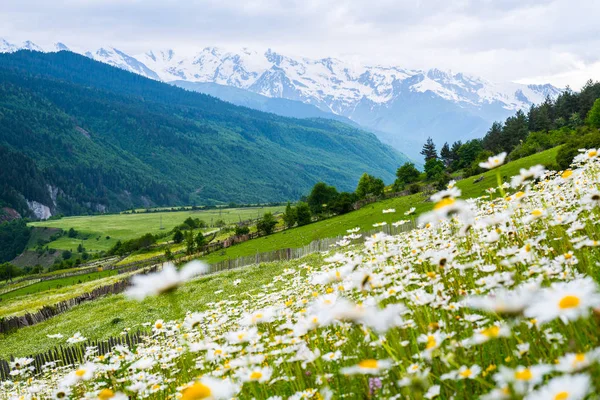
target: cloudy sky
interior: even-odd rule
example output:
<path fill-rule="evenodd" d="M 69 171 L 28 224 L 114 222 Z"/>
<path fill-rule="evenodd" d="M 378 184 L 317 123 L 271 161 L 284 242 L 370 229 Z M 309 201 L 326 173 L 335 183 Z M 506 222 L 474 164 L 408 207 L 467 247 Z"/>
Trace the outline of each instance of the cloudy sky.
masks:
<path fill-rule="evenodd" d="M 569 85 L 578 90 L 589 77 L 600 81 L 600 1 L 591 0 L 260 0 L 2 0 L 0 15 L 0 36 L 12 42 L 31 40 L 45 47 L 59 41 L 76 48 L 88 50 L 110 45 L 134 54 L 152 49 L 171 48 L 188 54 L 206 46 L 220 46 L 231 50 L 246 47 L 261 50 L 269 48 L 285 54 L 313 57 L 335 57 L 370 64 L 393 64 L 408 68 L 437 68 L 478 75 L 495 81 L 549 82 L 559 86 Z"/>

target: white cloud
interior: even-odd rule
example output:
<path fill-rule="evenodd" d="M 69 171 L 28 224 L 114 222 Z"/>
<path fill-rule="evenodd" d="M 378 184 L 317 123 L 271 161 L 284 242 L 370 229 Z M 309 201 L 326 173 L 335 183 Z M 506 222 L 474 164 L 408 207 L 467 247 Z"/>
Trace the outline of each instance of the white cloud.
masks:
<path fill-rule="evenodd" d="M 45 0 L 4 0 L 0 18 L 1 34 L 12 40 L 32 40 L 46 45 L 58 41 L 84 49 L 111 45 L 135 54 L 151 48 L 168 47 L 189 52 L 214 45 L 232 48 L 248 47 L 260 49 L 272 48 L 280 52 L 315 57 L 339 56 L 366 61 L 371 64 L 393 63 L 408 68 L 428 68 L 435 67 L 470 73 L 496 80 L 513 80 L 536 82 L 544 79 L 561 86 L 568 84 L 577 89 L 588 78 L 600 79 L 598 64 L 600 60 L 600 29 L 596 19 L 600 12 L 600 2 L 585 0 L 409 0 L 251 0 L 235 1 L 213 0 L 66 0 L 49 2 Z"/>

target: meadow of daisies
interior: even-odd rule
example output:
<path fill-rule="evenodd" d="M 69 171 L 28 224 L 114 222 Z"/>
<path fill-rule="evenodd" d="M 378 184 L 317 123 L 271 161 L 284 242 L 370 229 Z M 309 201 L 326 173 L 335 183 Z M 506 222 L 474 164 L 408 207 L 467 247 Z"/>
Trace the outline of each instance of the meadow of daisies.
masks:
<path fill-rule="evenodd" d="M 591 398 L 600 391 L 600 292 L 597 282 L 600 276 L 600 158 L 596 149 L 582 151 L 569 171 L 550 172 L 537 165 L 502 183 L 498 174 L 498 187 L 490 188 L 486 197 L 462 201 L 460 190 L 454 186 L 433 196 L 434 210 L 419 217 L 419 228 L 397 236 L 379 234 L 366 238 L 364 244 L 353 244 L 361 233 L 353 231 L 320 263 L 289 264 L 257 294 L 208 304 L 208 311 L 188 310 L 184 320 L 151 320 L 152 334 L 134 348 L 117 346 L 108 354 L 99 354 L 97 348 L 87 347 L 82 365 L 47 364 L 41 372 L 34 371 L 31 358 L 18 358 L 12 364 L 11 381 L 0 382 L 0 399 L 40 399 L 53 398 L 118 399 L 137 398 L 168 399 L 374 399 L 378 398 L 445 399 L 541 399 L 564 400 Z M 171 296 L 178 286 L 206 270 L 198 261 L 178 270 L 168 265 L 157 274 L 137 278 L 127 296 L 141 301 L 148 296 Z M 491 170 L 504 162 L 502 154 L 483 164 Z M 399 225 L 411 216 L 398 215 Z M 71 344 L 86 338 L 71 337 Z"/>

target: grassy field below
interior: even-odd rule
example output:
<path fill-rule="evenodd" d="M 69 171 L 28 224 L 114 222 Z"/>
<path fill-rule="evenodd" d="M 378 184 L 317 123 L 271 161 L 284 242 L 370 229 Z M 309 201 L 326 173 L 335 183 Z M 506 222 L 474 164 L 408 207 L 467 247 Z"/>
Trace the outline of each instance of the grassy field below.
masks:
<path fill-rule="evenodd" d="M 0 335 L 0 359 L 7 359 L 10 355 L 21 356 L 34 354 L 46 351 L 65 342 L 48 338 L 47 335 L 61 333 L 66 336 L 79 332 L 89 339 L 103 339 L 120 334 L 125 327 L 135 330 L 143 328 L 142 324 L 159 318 L 170 319 L 183 317 L 187 310 L 202 311 L 210 308 L 210 303 L 233 298 L 246 298 L 250 300 L 254 294 L 259 293 L 263 286 L 272 282 L 273 278 L 289 265 L 298 265 L 304 263 L 319 263 L 323 261 L 320 255 L 314 254 L 301 259 L 283 263 L 271 263 L 241 268 L 237 270 L 224 272 L 204 277 L 188 283 L 169 296 L 153 297 L 140 302 L 126 299 L 123 294 L 107 296 L 91 302 L 84 303 L 69 311 L 34 326 L 24 328 L 7 335 Z M 241 283 L 237 286 L 232 284 L 235 279 L 240 279 Z"/>
<path fill-rule="evenodd" d="M 79 244 L 83 245 L 87 251 L 107 251 L 119 240 L 127 240 L 139 237 L 147 233 L 157 234 L 169 231 L 189 217 L 205 221 L 209 226 L 214 224 L 217 220 L 222 220 L 226 223 L 232 223 L 261 217 L 266 212 L 278 213 L 284 210 L 283 205 L 274 207 L 259 207 L 237 208 L 210 210 L 193 210 L 170 212 L 161 212 L 126 214 L 119 214 L 88 216 L 67 217 L 57 220 L 33 222 L 31 226 L 40 227 L 59 228 L 65 231 L 73 228 L 79 232 L 79 237 L 71 238 L 65 235 L 56 240 L 49 243 L 48 247 L 61 250 L 76 250 Z"/>
<path fill-rule="evenodd" d="M 0 295 L 0 304 L 10 299 L 22 296 L 38 293 L 52 289 L 58 289 L 69 286 L 83 283 L 107 277 L 117 275 L 119 270 L 106 270 L 104 271 L 100 271 L 69 277 L 47 280 L 35 283 L 31 285 Z"/>

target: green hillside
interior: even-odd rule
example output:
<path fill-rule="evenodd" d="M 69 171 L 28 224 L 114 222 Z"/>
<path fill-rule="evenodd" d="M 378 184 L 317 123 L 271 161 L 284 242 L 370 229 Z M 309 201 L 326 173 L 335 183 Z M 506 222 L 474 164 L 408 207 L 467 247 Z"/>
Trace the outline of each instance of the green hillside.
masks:
<path fill-rule="evenodd" d="M 4 166 L 0 174 L 0 205 L 9 205 L 24 213 L 27 208 L 24 199 L 37 201 L 63 213 L 74 214 L 139 206 L 227 202 L 259 202 L 297 199 L 319 180 L 326 181 L 344 190 L 353 189 L 361 173 L 366 171 L 390 182 L 396 169 L 405 158 L 380 142 L 374 135 L 335 121 L 318 119 L 290 119 L 235 106 L 205 95 L 188 91 L 141 77 L 69 52 L 43 54 L 34 52 L 21 51 L 13 54 L 0 54 L 0 150 Z"/>
<path fill-rule="evenodd" d="M 390 224 L 399 220 L 413 218 L 403 214 L 411 208 L 416 207 L 415 215 L 431 209 L 433 204 L 427 200 L 429 196 L 421 193 L 389 199 L 368 205 L 354 212 L 328 219 L 316 222 L 312 224 L 280 232 L 236 245 L 217 253 L 212 253 L 205 259 L 209 262 L 217 262 L 225 259 L 251 255 L 257 252 L 264 252 L 284 248 L 291 248 L 300 247 L 320 238 L 331 237 L 345 234 L 348 229 L 359 227 L 364 231 L 372 230 L 375 223 L 384 222 Z M 514 175 L 518 175 L 521 168 L 528 168 L 534 165 L 540 164 L 548 166 L 555 164 L 556 155 L 561 148 L 557 147 L 509 163 L 502 166 L 498 169 L 502 177 L 508 178 Z M 487 188 L 495 186 L 496 182 L 496 170 L 494 170 L 458 181 L 457 187 L 461 189 L 463 198 L 484 196 Z M 395 209 L 396 213 L 383 214 L 382 211 L 391 208 Z M 479 177 L 483 177 L 481 181 L 475 182 Z"/>

